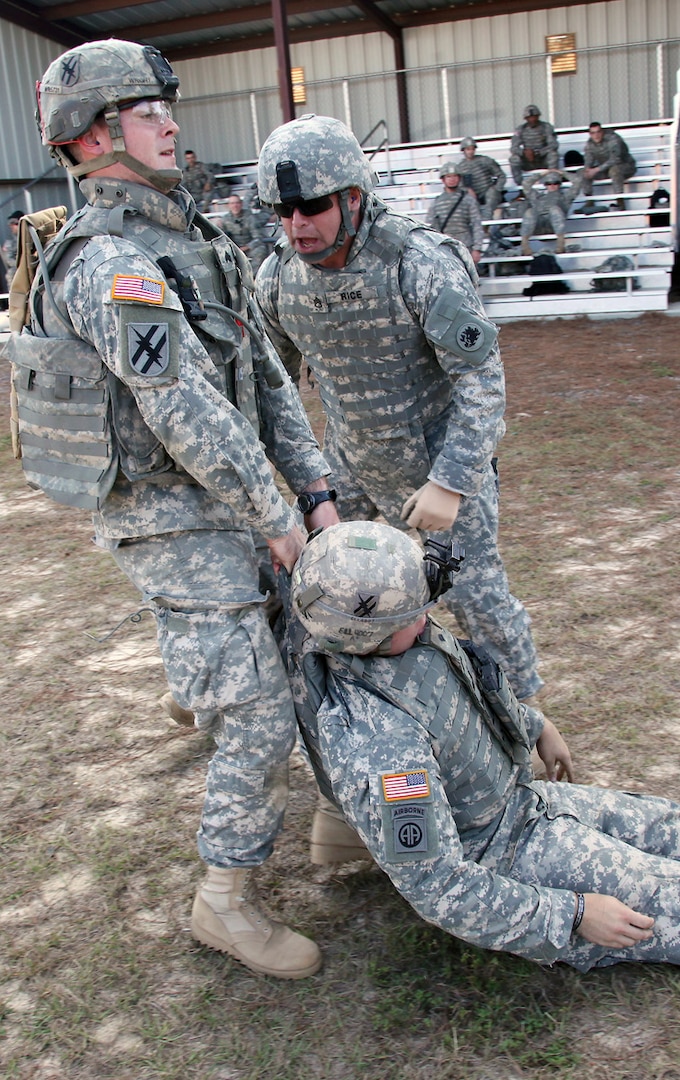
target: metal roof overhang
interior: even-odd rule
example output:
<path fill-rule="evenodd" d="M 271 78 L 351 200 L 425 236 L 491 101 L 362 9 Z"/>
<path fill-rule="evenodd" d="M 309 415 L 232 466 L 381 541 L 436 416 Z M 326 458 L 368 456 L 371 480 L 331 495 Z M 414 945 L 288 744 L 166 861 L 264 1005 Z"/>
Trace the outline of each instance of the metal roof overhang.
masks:
<path fill-rule="evenodd" d="M 316 0 L 274 0 L 270 2 L 245 4 L 226 0 L 70 0 L 54 3 L 49 0 L 0 0 L 0 17 L 68 48 L 90 41 L 113 36 L 155 45 L 171 61 L 274 47 L 277 51 L 279 91 L 284 119 L 295 117 L 290 74 L 290 44 L 378 32 L 387 33 L 393 40 L 395 72 L 404 70 L 403 30 L 419 26 L 593 3 L 599 0 L 379 0 L 349 0 L 344 5 Z M 397 79 L 402 142 L 410 141 L 404 76 L 398 74 Z"/>

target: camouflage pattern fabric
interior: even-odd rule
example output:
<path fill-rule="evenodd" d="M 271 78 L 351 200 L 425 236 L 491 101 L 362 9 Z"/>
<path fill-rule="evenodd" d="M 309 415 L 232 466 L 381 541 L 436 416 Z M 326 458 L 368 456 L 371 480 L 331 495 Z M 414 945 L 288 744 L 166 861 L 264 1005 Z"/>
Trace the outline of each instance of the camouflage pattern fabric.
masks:
<path fill-rule="evenodd" d="M 168 196 L 146 186 L 99 178 L 80 185 L 91 204 L 84 212 L 97 235 L 80 245 L 59 292 L 76 333 L 94 346 L 111 373 L 123 470 L 95 519 L 96 542 L 108 550 L 156 612 L 160 648 L 170 688 L 176 698 L 216 740 L 218 750 L 209 767 L 205 805 L 198 846 L 204 860 L 222 866 L 253 866 L 267 857 L 281 822 L 287 789 L 285 762 L 294 741 L 295 719 L 290 691 L 266 618 L 252 529 L 271 539 L 284 535 L 300 519 L 279 493 L 266 452 L 295 492 L 328 473 L 298 396 L 269 344 L 246 346 L 239 327 L 210 308 L 208 320 L 191 325 L 154 259 L 162 252 L 197 275 L 204 301 L 224 302 L 256 319 L 250 307 L 251 276 L 241 256 L 221 233 L 208 245 L 193 224 L 195 203 L 182 189 Z M 259 423 L 262 441 L 239 408 L 239 381 L 256 392 L 254 421 Z M 125 236 L 107 234 L 111 212 L 122 205 L 134 207 L 139 213 L 120 217 Z M 250 352 L 254 377 L 238 379 L 243 351 Z M 269 385 L 266 370 L 278 372 L 279 387 Z M 53 315 L 47 332 L 64 337 Z"/>
<path fill-rule="evenodd" d="M 364 660 L 362 672 L 348 666 L 353 657 L 320 657 L 326 672 L 326 693 L 316 715 L 300 712 L 302 729 L 311 740 L 321 781 L 396 888 L 423 918 L 454 936 L 480 947 L 508 952 L 549 965 L 560 960 L 582 971 L 630 960 L 680 963 L 680 805 L 665 800 L 567 784 L 532 781 L 530 766 L 516 765 L 472 704 L 470 694 L 452 670 L 448 673 L 449 693 L 429 676 L 434 646 L 418 643 L 401 656 Z M 608 893 L 656 920 L 652 939 L 627 950 L 606 950 L 572 933 L 576 891 Z M 490 761 L 508 758 L 496 813 L 485 784 Z M 524 706 L 532 741 L 540 734 L 543 719 L 538 711 Z M 293 681 L 295 701 L 304 705 L 306 684 L 298 666 Z"/>
<path fill-rule="evenodd" d="M 479 204 L 484 207 L 484 213 L 486 217 L 492 217 L 495 209 L 502 201 L 502 193 L 505 186 L 506 178 L 502 168 L 497 161 L 485 155 L 476 154 L 471 158 L 464 157 L 456 161 L 456 167 L 466 186 L 471 187 L 477 197 Z"/>
<path fill-rule="evenodd" d="M 498 497 L 492 459 L 504 429 L 504 374 L 498 347 L 492 337 L 484 355 L 472 359 L 455 334 L 441 336 L 437 316 L 443 297 L 452 296 L 468 318 L 486 320 L 475 288 L 476 274 L 469 254 L 453 240 L 444 241 L 420 225 L 407 232 L 402 256 L 387 262 L 372 250 L 384 213 L 379 199 L 369 195 L 364 216 L 343 271 L 329 271 L 277 253 L 268 258 L 259 271 L 256 290 L 267 330 L 289 371 L 305 358 L 318 381 L 327 416 L 325 452 L 332 467 L 341 519 L 371 519 L 382 513 L 390 524 L 403 529 L 399 514 L 404 501 L 428 479 L 464 495 L 453 535 L 467 550 L 463 571 L 457 576 L 449 601 L 467 634 L 486 647 L 504 667 L 518 696 L 529 697 L 542 687 L 528 614 L 510 591 L 497 545 Z M 411 372 L 421 368 L 428 380 L 420 395 L 410 398 Z M 428 385 L 436 388 L 434 402 L 427 393 Z"/>
<path fill-rule="evenodd" d="M 573 203 L 581 191 L 582 183 L 582 171 L 571 176 L 565 173 L 558 173 L 563 184 L 556 190 L 549 190 L 544 187 L 546 177 L 540 177 L 534 180 L 530 177 L 525 179 L 523 189 L 527 203 L 522 218 L 519 234 L 523 237 L 530 237 L 536 233 L 551 232 L 558 234 L 565 234 L 566 220 Z"/>
<path fill-rule="evenodd" d="M 200 209 L 207 209 L 211 196 L 210 191 L 214 185 L 214 175 L 203 162 L 197 161 L 194 165 L 185 167 L 182 171 L 182 185 L 189 192 Z M 205 186 L 209 184 L 209 189 L 206 193 Z"/>
<path fill-rule="evenodd" d="M 260 223 L 258 219 L 266 215 L 261 214 L 255 215 L 245 208 L 236 216 L 229 211 L 222 215 L 220 222 L 221 227 L 229 237 L 247 256 L 255 274 L 268 252 L 268 247 L 262 240 Z"/>
<path fill-rule="evenodd" d="M 178 703 L 194 712 L 196 726 L 212 735 L 217 747 L 207 769 L 205 798 L 198 836 L 199 855 L 208 864 L 232 867 L 256 866 L 267 858 L 282 824 L 288 789 L 287 760 L 294 744 L 296 725 L 288 679 L 266 618 L 265 597 L 260 593 L 256 552 L 250 531 L 206 530 L 152 537 L 120 545 L 113 553 L 117 563 L 156 612 L 158 640 L 169 688 Z"/>
<path fill-rule="evenodd" d="M 433 200 L 427 216 L 427 224 L 433 228 L 460 241 L 470 250 L 481 250 L 484 240 L 484 234 L 481 215 L 478 203 L 474 196 L 466 192 L 460 181 L 458 187 L 453 191 L 444 191 Z"/>
<path fill-rule="evenodd" d="M 533 127 L 526 122 L 517 128 L 512 137 L 511 141 L 509 162 L 513 178 L 517 184 L 521 185 L 523 171 L 531 171 L 539 169 L 554 168 L 558 167 L 558 140 L 553 126 L 547 122 L 540 121 Z M 534 161 L 528 160 L 524 152 L 527 148 L 533 150 Z"/>
<path fill-rule="evenodd" d="M 599 172 L 595 179 L 603 179 L 609 177 L 612 182 L 612 188 L 615 193 L 622 193 L 624 181 L 634 175 L 636 170 L 636 162 L 623 138 L 616 132 L 610 129 L 604 129 L 602 141 L 597 144 L 591 137 L 587 140 L 584 150 L 584 168 L 598 168 Z M 583 190 L 585 194 L 592 194 L 593 179 L 584 181 Z"/>

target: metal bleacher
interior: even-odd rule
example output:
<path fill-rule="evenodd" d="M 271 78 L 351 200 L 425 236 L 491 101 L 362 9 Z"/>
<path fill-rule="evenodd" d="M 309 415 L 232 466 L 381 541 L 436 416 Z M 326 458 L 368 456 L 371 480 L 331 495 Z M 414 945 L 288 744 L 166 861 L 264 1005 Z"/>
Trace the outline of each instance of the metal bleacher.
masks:
<path fill-rule="evenodd" d="M 536 279 L 527 273 L 532 258 L 520 255 L 520 235 L 504 237 L 511 246 L 500 254 L 483 254 L 479 264 L 480 292 L 487 313 L 497 322 L 525 318 L 585 315 L 628 315 L 667 309 L 671 270 L 675 259 L 672 224 L 657 225 L 658 218 L 650 217 L 649 201 L 658 187 L 670 191 L 672 122 L 663 120 L 652 124 L 616 124 L 616 129 L 627 142 L 638 166 L 635 175 L 626 182 L 624 193 L 625 209 L 618 208 L 608 180 L 595 181 L 592 197 L 578 196 L 567 220 L 566 251 L 557 257 L 563 272 L 549 279 L 566 281 L 568 291 L 561 294 L 523 295 Z M 461 157 L 457 141 L 416 146 L 384 148 L 373 156 L 372 164 L 380 179 L 377 192 L 393 208 L 425 221 L 431 200 L 442 191 L 438 172 L 441 162 Z M 512 210 L 518 190 L 511 177 L 508 159 L 511 133 L 486 138 L 476 136 L 477 152 L 496 159 L 507 173 L 506 199 Z M 588 136 L 587 129 L 558 129 L 561 159 L 569 149 L 582 151 Z M 498 221 L 483 221 L 488 234 L 501 223 L 505 232 L 519 231 L 522 202 L 518 202 L 517 216 Z M 631 262 L 628 269 L 609 273 L 596 269 L 613 255 L 625 256 Z M 554 252 L 555 238 L 552 233 L 531 238 L 532 253 Z M 625 290 L 605 288 L 610 278 L 619 286 L 625 279 Z"/>

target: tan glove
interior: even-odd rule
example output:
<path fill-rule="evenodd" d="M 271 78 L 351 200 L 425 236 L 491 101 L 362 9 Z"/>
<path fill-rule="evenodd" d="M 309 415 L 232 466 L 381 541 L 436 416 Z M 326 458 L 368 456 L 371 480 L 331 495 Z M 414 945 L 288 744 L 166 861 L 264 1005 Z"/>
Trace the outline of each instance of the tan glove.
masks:
<path fill-rule="evenodd" d="M 456 520 L 462 496 L 458 493 L 450 491 L 429 480 L 405 501 L 401 511 L 401 519 L 406 521 L 411 527 L 427 531 L 441 531 L 450 529 Z"/>

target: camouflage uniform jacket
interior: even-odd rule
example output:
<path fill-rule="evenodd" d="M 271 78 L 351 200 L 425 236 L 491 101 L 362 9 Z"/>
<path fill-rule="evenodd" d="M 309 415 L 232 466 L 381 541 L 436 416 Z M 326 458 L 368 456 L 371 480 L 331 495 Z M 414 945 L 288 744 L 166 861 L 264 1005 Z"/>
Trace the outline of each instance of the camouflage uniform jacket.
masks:
<path fill-rule="evenodd" d="M 118 180 L 85 179 L 80 186 L 89 203 L 72 221 L 85 238 L 68 250 L 63 286 L 55 284 L 56 295 L 78 338 L 92 346 L 114 378 L 109 378 L 118 469 L 113 486 L 94 518 L 100 544 L 114 548 L 120 539 L 188 530 L 256 528 L 269 540 L 286 534 L 296 519 L 275 484 L 269 458 L 277 465 L 294 492 L 328 472 L 295 390 L 263 334 L 254 347 L 232 317 L 210 307 L 205 321 L 189 323 L 178 295 L 155 260 L 168 255 L 183 272 L 194 274 L 204 300 L 224 304 L 253 321 L 257 314 L 250 310 L 252 281 L 248 265 L 226 237 L 206 224 L 213 239 L 206 240 L 194 222 L 195 204 L 180 188 L 168 197 L 151 188 Z M 65 331 L 45 304 L 45 327 L 49 337 L 65 338 Z"/>
<path fill-rule="evenodd" d="M 506 181 L 505 173 L 499 163 L 488 156 L 475 154 L 471 159 L 464 157 L 456 162 L 456 168 L 466 186 L 470 186 L 479 199 L 483 199 L 488 189 L 493 186 L 500 191 L 504 189 Z"/>
<path fill-rule="evenodd" d="M 242 249 L 246 248 L 259 238 L 259 228 L 253 215 L 248 210 L 243 209 L 239 216 L 235 216 L 229 211 L 222 215 L 221 224 L 224 231 L 237 246 Z"/>
<path fill-rule="evenodd" d="M 512 135 L 510 150 L 511 156 L 519 160 L 526 149 L 532 150 L 540 156 L 540 162 L 536 167 L 556 168 L 558 164 L 558 140 L 553 126 L 545 121 L 540 121 L 535 126 L 525 123 L 519 126 Z"/>
<path fill-rule="evenodd" d="M 481 251 L 484 240 L 484 234 L 479 206 L 476 198 L 468 192 L 461 184 L 455 191 L 444 191 L 434 199 L 427 216 L 427 224 L 433 228 L 460 241 L 470 250 Z"/>
<path fill-rule="evenodd" d="M 264 261 L 257 277 L 256 292 L 269 335 L 289 371 L 304 357 L 318 380 L 324 408 L 341 447 L 366 447 L 368 468 L 392 432 L 420 429 L 440 419 L 446 429 L 435 461 L 425 464 L 431 478 L 449 489 L 472 495 L 479 490 L 498 442 L 504 431 L 504 376 L 494 326 L 487 321 L 475 288 L 477 275 L 467 250 L 454 240 L 440 236 L 416 221 L 390 211 L 376 196 L 369 196 L 361 223 L 343 270 L 329 270 L 303 262 L 285 243 Z M 392 457 L 382 482 L 391 484 L 396 464 Z"/>
<path fill-rule="evenodd" d="M 308 638 L 301 648 L 306 660 L 293 665 L 292 686 L 301 726 L 322 791 L 335 801 L 396 887 L 424 918 L 457 937 L 481 947 L 506 951 L 551 964 L 570 941 L 574 914 L 574 894 L 571 890 L 529 886 L 509 876 L 515 841 L 537 813 L 538 788 L 532 780 L 529 751 L 543 729 L 541 712 L 520 704 L 518 730 L 504 728 L 481 703 L 474 674 L 462 677 L 446 657 L 456 640 L 436 623 L 404 654 L 390 658 L 319 655 Z M 301 673 L 311 656 L 312 667 Z"/>
<path fill-rule="evenodd" d="M 198 207 L 202 207 L 210 198 L 210 191 L 214 184 L 214 176 L 204 163 L 197 161 L 194 165 L 183 169 L 182 176 L 182 185 L 192 196 Z M 209 190 L 205 191 L 207 185 Z"/>
<path fill-rule="evenodd" d="M 623 138 L 616 132 L 610 129 L 605 129 L 600 143 L 596 143 L 592 138 L 588 139 L 584 149 L 584 168 L 598 168 L 603 174 L 615 166 L 626 166 L 632 176 L 636 167 L 636 162 Z"/>

